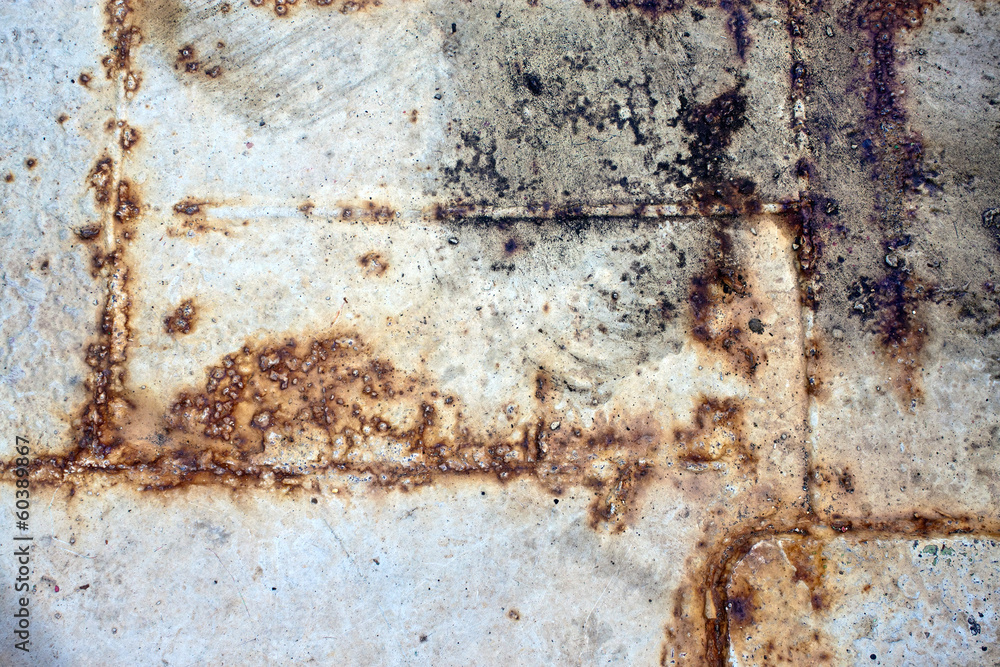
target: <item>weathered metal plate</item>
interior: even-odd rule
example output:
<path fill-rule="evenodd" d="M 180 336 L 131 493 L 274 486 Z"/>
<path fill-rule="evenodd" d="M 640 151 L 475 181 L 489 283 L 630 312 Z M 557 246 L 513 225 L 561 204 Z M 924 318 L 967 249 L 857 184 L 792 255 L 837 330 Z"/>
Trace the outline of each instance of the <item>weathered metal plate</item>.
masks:
<path fill-rule="evenodd" d="M 18 480 L 30 480 L 30 521 L 0 529 L 0 545 L 30 543 L 30 654 L 15 647 L 19 619 L 4 615 L 3 661 L 39 664 L 164 663 L 539 664 L 906 664 L 912 655 L 946 655 L 953 664 L 987 664 L 996 641 L 997 391 L 998 112 L 1000 10 L 988 3 L 585 2 L 325 1 L 117 2 L 65 11 L 23 2 L 2 10 L 3 154 L 3 363 L 0 403 L 12 429 L 0 444 L 3 511 L 15 512 Z M 2 607 L 21 609 L 17 560 L 0 559 Z M 19 461 L 16 435 L 30 442 L 28 461 Z"/>

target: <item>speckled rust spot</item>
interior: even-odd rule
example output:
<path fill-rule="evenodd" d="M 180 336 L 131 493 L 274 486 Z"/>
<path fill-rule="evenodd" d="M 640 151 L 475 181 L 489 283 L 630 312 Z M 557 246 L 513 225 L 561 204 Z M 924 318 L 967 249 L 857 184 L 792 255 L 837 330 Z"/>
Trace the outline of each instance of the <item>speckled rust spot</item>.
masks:
<path fill-rule="evenodd" d="M 138 143 L 140 136 L 138 129 L 123 123 L 120 132 L 119 143 L 124 151 L 129 151 Z"/>
<path fill-rule="evenodd" d="M 387 204 L 369 200 L 361 203 L 353 202 L 340 202 L 338 206 L 341 212 L 341 219 L 346 220 L 356 220 L 370 222 L 385 222 L 397 217 L 397 213 L 394 208 Z"/>
<path fill-rule="evenodd" d="M 111 158 L 105 157 L 99 160 L 91 171 L 88 180 L 89 185 L 94 189 L 96 200 L 98 204 L 105 204 L 109 202 L 111 198 L 111 193 L 113 186 L 113 163 Z"/>
<path fill-rule="evenodd" d="M 193 299 L 185 299 L 173 312 L 164 318 L 164 330 L 170 334 L 189 334 L 193 329 L 195 325 L 197 316 L 195 305 Z"/>
<path fill-rule="evenodd" d="M 365 269 L 365 275 L 379 277 L 383 276 L 389 268 L 389 264 L 382 254 L 374 251 L 371 251 L 358 258 L 358 265 Z"/>

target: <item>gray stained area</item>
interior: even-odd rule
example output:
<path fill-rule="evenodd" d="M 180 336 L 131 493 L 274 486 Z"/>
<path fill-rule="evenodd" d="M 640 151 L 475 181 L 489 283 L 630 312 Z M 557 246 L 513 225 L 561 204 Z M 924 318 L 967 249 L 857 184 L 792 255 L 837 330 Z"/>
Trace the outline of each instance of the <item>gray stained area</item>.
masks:
<path fill-rule="evenodd" d="M 0 644 L 3 664 L 836 664 L 998 664 L 1000 313 L 1000 7 L 989 1 L 501 0 L 114 0 L 63 7 L 29 1 L 0 8 L 2 296 L 0 499 L 13 508 L 17 435 L 29 440 L 33 547 L 31 656 Z M 14 609 L 15 561 L 0 558 L 0 607 Z"/>

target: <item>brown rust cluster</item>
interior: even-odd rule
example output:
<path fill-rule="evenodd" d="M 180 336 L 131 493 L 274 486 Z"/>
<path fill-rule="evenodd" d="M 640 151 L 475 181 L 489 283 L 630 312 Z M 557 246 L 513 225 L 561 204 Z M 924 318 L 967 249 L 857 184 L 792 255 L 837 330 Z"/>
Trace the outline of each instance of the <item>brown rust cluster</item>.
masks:
<path fill-rule="evenodd" d="M 203 390 L 183 392 L 173 401 L 163 426 L 167 439 L 178 444 L 171 455 L 178 463 L 167 466 L 179 471 L 178 484 L 207 469 L 223 469 L 252 479 L 265 460 L 282 459 L 285 453 L 308 442 L 312 454 L 294 465 L 303 475 L 326 471 L 351 475 L 384 487 L 410 489 L 442 478 L 488 476 L 503 482 L 521 478 L 535 479 L 556 495 L 569 485 L 587 488 L 593 495 L 591 523 L 622 531 L 626 526 L 645 479 L 650 476 L 661 435 L 655 424 L 634 419 L 627 424 L 606 420 L 584 430 L 551 412 L 551 383 L 541 371 L 535 381 L 537 410 L 528 423 L 514 423 L 514 428 L 490 430 L 472 425 L 459 398 L 438 392 L 427 379 L 400 371 L 354 336 L 284 342 L 277 345 L 247 345 L 210 369 Z M 504 411 L 512 419 L 517 410 Z"/>
<path fill-rule="evenodd" d="M 141 84 L 141 73 L 132 67 L 132 54 L 142 41 L 142 32 L 133 18 L 133 8 L 129 0 L 111 0 L 105 5 L 106 21 L 105 39 L 110 43 L 110 53 L 102 59 L 107 79 L 113 79 L 119 75 L 123 75 L 123 86 L 127 95 L 135 94 Z"/>
<path fill-rule="evenodd" d="M 174 68 L 182 71 L 187 74 L 196 74 L 200 71 L 204 73 L 207 77 L 214 79 L 219 77 L 223 71 L 221 66 L 217 64 L 202 67 L 206 64 L 196 58 L 196 52 L 195 47 L 191 44 L 186 44 L 178 49 L 178 54 L 176 58 Z M 222 44 L 220 41 L 219 45 L 221 48 Z"/>
<path fill-rule="evenodd" d="M 373 251 L 366 253 L 358 258 L 358 264 L 365 270 L 365 275 L 379 277 L 383 276 L 389 268 L 389 263 L 381 253 Z"/>
<path fill-rule="evenodd" d="M 167 334 L 189 334 L 193 329 L 197 319 L 197 314 L 195 305 L 193 299 L 188 298 L 182 301 L 175 310 L 164 318 L 164 329 Z"/>

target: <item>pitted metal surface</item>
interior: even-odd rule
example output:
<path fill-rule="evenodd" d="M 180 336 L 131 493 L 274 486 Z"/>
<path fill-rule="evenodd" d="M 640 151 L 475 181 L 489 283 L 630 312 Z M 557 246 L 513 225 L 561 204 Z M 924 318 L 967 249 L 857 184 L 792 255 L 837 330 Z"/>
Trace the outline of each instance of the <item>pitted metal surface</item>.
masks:
<path fill-rule="evenodd" d="M 0 497 L 13 508 L 19 464 L 16 435 L 32 443 L 32 652 L 1 645 L 12 664 L 273 664 L 909 664 L 918 656 L 966 665 L 996 663 L 1000 302 L 995 286 L 1000 246 L 1000 11 L 994 2 L 652 2 L 387 0 L 383 2 L 120 0 L 65 8 L 24 1 L 0 9 L 3 106 L 3 347 L 0 402 L 9 430 L 0 443 Z M 0 559 L 0 573 L 13 583 L 17 564 Z M 0 590 L 5 609 L 18 599 L 11 586 Z"/>

